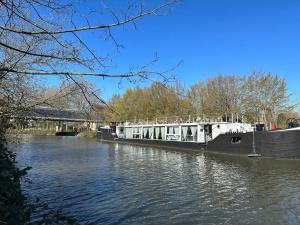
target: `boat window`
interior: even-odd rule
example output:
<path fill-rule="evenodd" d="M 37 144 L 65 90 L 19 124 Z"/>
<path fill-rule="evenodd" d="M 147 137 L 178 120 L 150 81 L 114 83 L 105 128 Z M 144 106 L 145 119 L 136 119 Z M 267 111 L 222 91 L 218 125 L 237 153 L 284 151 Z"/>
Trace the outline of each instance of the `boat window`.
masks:
<path fill-rule="evenodd" d="M 240 137 L 232 137 L 231 140 L 231 144 L 240 144 L 242 140 L 242 138 Z"/>

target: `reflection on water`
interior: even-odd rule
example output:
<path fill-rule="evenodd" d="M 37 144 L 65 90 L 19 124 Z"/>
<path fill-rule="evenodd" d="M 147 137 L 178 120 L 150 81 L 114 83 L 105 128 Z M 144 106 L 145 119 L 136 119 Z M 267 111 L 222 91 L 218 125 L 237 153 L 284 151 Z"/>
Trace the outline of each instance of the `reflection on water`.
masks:
<path fill-rule="evenodd" d="M 109 144 L 73 137 L 39 137 L 22 146 L 18 151 L 19 166 L 29 165 L 34 167 L 29 174 L 32 184 L 24 183 L 23 187 L 26 192 L 39 197 L 52 208 L 71 213 L 81 222 L 89 221 L 93 224 L 300 224 L 300 160 L 250 159 L 243 157 L 206 154 L 201 153 L 173 151 L 154 148 L 133 146 L 113 143 Z"/>

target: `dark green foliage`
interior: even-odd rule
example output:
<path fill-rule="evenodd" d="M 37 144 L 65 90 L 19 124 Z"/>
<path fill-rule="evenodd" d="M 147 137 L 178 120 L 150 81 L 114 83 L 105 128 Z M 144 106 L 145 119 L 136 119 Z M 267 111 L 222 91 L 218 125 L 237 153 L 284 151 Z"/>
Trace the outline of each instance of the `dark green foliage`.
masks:
<path fill-rule="evenodd" d="M 29 211 L 25 209 L 25 202 L 26 198 L 22 194 L 21 190 L 20 181 L 21 177 L 23 177 L 30 168 L 18 169 L 15 164 L 15 155 L 7 149 L 5 140 L 3 134 L 0 134 L 0 223 L 14 225 L 24 224 L 29 218 Z"/>

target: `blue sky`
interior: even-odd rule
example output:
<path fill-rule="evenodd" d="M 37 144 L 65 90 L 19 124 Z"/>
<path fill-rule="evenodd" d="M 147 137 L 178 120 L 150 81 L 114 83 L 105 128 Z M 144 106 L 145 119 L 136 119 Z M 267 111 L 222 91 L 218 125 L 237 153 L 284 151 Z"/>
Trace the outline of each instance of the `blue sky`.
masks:
<path fill-rule="evenodd" d="M 244 75 L 256 70 L 275 73 L 286 79 L 289 91 L 293 96 L 293 100 L 299 99 L 300 93 L 299 87 L 300 83 L 299 73 L 300 69 L 300 0 L 294 0 L 203 0 L 183 0 L 172 12 L 165 16 L 149 17 L 137 21 L 138 30 L 120 28 L 114 31 L 116 39 L 125 46 L 119 52 L 108 42 L 99 41 L 98 36 L 93 36 L 86 34 L 81 34 L 89 45 L 99 53 L 110 52 L 118 67 L 111 70 L 116 73 L 126 71 L 128 66 L 142 64 L 151 59 L 155 52 L 159 53 L 160 59 L 157 69 L 168 68 L 182 59 L 184 63 L 176 70 L 177 78 L 188 87 L 197 81 L 201 81 L 219 74 L 231 74 Z M 102 92 L 103 97 L 107 100 L 115 93 L 122 93 L 129 84 L 123 81 L 122 89 L 118 87 L 118 80 L 89 78 Z M 112 1 L 112 5 L 117 6 L 119 1 Z M 158 0 L 146 2 L 150 5 Z"/>

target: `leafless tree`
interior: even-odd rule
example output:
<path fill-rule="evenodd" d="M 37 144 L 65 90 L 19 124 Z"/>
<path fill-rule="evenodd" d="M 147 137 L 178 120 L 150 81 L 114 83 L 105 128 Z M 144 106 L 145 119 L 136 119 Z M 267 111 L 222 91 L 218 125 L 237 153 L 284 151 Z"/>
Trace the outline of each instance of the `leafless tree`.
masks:
<path fill-rule="evenodd" d="M 288 114 L 293 112 L 297 106 L 297 104 L 292 104 L 290 101 L 290 95 L 287 90 L 287 86 L 284 79 L 275 74 L 270 73 L 265 73 L 254 71 L 248 76 L 244 77 L 243 86 L 242 85 L 243 93 L 243 101 L 242 99 L 244 109 L 252 119 L 253 122 L 259 121 L 266 124 L 275 123 L 276 125 L 279 114 L 286 113 Z"/>
<path fill-rule="evenodd" d="M 99 55 L 85 40 L 83 36 L 88 34 L 103 37 L 98 41 L 110 40 L 119 50 L 122 46 L 114 35 L 114 30 L 123 27 L 136 29 L 138 20 L 144 17 L 166 14 L 178 0 L 169 0 L 156 5 L 150 3 L 146 4 L 142 1 L 128 2 L 120 4 L 117 9 L 109 6 L 102 1 L 93 1 L 94 8 L 82 7 L 86 1 L 33 0 L 0 0 L 0 89 L 1 115 L 11 112 L 20 108 L 28 108 L 40 103 L 45 104 L 47 99 L 42 99 L 36 96 L 38 85 L 37 79 L 44 76 L 61 76 L 76 84 L 87 102 L 91 103 L 89 99 L 92 96 L 105 104 L 101 98 L 81 81 L 83 77 L 92 76 L 101 78 L 117 78 L 121 81 L 126 80 L 133 82 L 144 80 L 159 80 L 164 83 L 168 82 L 175 67 L 164 71 L 156 71 L 152 69 L 154 64 L 158 61 L 158 55 L 143 65 L 132 67 L 122 73 L 114 73 L 112 59 L 105 53 Z"/>
<path fill-rule="evenodd" d="M 73 109 L 77 111 L 89 114 L 91 109 L 94 105 L 104 104 L 98 96 L 101 96 L 100 90 L 96 89 L 95 85 L 82 78 L 76 80 L 68 79 L 62 79 L 59 87 L 48 88 L 46 87 L 40 89 L 36 96 L 37 102 L 43 106 L 47 106 L 58 109 Z"/>
<path fill-rule="evenodd" d="M 242 91 L 241 86 L 241 79 L 237 76 L 226 76 L 220 75 L 213 78 L 207 80 L 203 82 L 199 82 L 193 85 L 190 90 L 188 94 L 189 98 L 193 101 L 192 105 L 196 114 L 208 113 L 210 114 L 214 113 L 222 116 L 227 114 L 229 115 L 232 113 L 241 113 L 241 95 Z"/>

